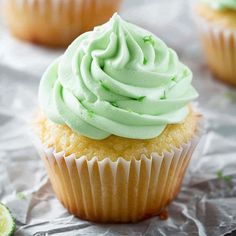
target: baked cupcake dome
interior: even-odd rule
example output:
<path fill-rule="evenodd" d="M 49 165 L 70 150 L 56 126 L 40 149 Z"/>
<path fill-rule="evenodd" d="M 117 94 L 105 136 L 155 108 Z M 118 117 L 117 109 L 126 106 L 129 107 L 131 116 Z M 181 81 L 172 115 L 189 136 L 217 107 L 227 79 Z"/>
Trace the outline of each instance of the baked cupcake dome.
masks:
<path fill-rule="evenodd" d="M 60 47 L 68 46 L 76 37 L 82 33 L 92 29 L 96 25 L 104 23 L 111 17 L 113 13 L 117 11 L 122 0 L 106 0 L 102 1 L 96 0 L 5 0 L 6 18 L 11 32 L 18 38 L 29 41 L 33 43 L 42 44 L 47 46 Z"/>
<path fill-rule="evenodd" d="M 197 97 L 197 93 L 191 84 L 192 75 L 189 69 L 180 62 L 175 52 L 169 48 L 159 39 L 149 32 L 122 20 L 117 14 L 108 23 L 82 35 L 72 43 L 63 56 L 50 66 L 43 76 L 40 86 L 39 95 L 41 107 L 43 112 L 36 120 L 36 127 L 40 140 L 43 159 L 47 168 L 54 190 L 59 199 L 70 212 L 83 219 L 106 222 L 134 222 L 150 216 L 159 214 L 163 209 L 178 193 L 184 174 L 199 136 L 199 116 L 188 103 Z"/>
<path fill-rule="evenodd" d="M 235 1 L 231 0 L 227 1 L 221 0 L 218 1 L 214 0 L 205 0 L 198 4 L 196 9 L 198 17 L 196 18 L 199 28 L 202 42 L 208 65 L 216 77 L 218 79 L 228 84 L 236 86 L 236 56 L 236 43 L 235 45 L 236 40 L 235 36 L 236 28 L 236 5 Z"/>

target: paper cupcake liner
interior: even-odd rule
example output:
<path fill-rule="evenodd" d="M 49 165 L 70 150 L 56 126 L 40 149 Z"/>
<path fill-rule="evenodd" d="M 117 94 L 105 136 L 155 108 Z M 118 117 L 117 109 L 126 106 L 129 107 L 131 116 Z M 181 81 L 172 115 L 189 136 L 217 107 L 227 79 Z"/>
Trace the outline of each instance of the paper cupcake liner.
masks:
<path fill-rule="evenodd" d="M 6 15 L 11 31 L 20 38 L 37 43 L 39 43 L 54 46 L 67 46 L 75 38 L 82 33 L 92 29 L 95 26 L 106 22 L 118 9 L 122 0 L 45 0 L 5 0 L 6 11 Z"/>
<path fill-rule="evenodd" d="M 216 76 L 219 79 L 229 84 L 236 86 L 236 30 L 229 29 L 221 27 L 216 24 L 211 23 L 199 16 L 195 18 L 200 33 L 201 39 L 203 46 L 204 52 L 206 56 L 207 62 L 212 71 Z"/>
<path fill-rule="evenodd" d="M 39 149 L 51 181 L 54 190 L 58 198 L 67 209 L 71 213 L 83 219 L 99 222 L 135 222 L 153 216 L 160 214 L 179 192 L 185 172 L 193 152 L 198 142 L 202 129 L 202 123 L 199 127 L 194 136 L 188 143 L 182 144 L 179 148 L 173 147 L 171 152 L 165 151 L 161 156 L 153 152 L 150 157 L 141 154 L 140 159 L 132 159 L 128 161 L 121 157 L 116 162 L 106 158 L 101 161 L 96 157 L 89 160 L 84 156 L 76 158 L 74 154 L 65 157 L 65 152 L 55 152 L 53 148 L 47 148 L 39 144 Z"/>

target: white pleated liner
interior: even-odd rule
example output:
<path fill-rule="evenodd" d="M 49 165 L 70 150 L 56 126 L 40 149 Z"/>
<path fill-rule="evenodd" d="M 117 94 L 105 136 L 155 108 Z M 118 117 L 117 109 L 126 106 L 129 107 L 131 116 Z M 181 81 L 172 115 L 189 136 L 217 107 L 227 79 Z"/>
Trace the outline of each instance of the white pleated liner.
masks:
<path fill-rule="evenodd" d="M 176 195 L 179 191 L 183 177 L 193 152 L 198 142 L 200 135 L 200 131 L 187 143 L 178 148 L 173 148 L 172 152 L 165 152 L 161 156 L 156 153 L 152 153 L 150 159 L 143 154 L 139 160 L 133 159 L 128 161 L 123 158 L 119 158 L 114 162 L 108 158 L 100 161 L 95 157 L 89 160 L 84 156 L 76 159 L 74 154 L 66 157 L 64 152 L 55 153 L 53 148 L 43 148 L 42 157 L 46 165 L 49 176 L 56 195 L 66 208 L 72 213 L 83 219 L 101 222 L 134 222 L 160 213 Z"/>
<path fill-rule="evenodd" d="M 203 17 L 197 16 L 195 19 L 202 39 L 204 52 L 206 56 L 208 64 L 214 73 L 221 79 L 232 84 L 236 85 L 236 29 L 234 30 L 229 28 L 225 28 L 221 26 L 216 23 L 212 23 L 207 21 Z"/>

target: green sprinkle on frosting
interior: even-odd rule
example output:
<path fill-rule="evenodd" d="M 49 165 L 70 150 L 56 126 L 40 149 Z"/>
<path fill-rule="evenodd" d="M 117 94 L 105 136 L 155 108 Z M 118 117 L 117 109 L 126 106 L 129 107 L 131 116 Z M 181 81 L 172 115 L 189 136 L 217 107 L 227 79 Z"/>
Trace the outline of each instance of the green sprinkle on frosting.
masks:
<path fill-rule="evenodd" d="M 148 61 L 147 60 L 144 56 L 143 64 L 146 65 Z"/>
<path fill-rule="evenodd" d="M 144 43 L 148 43 L 146 42 L 153 44 L 151 45 L 155 46 L 155 41 L 152 35 L 150 35 L 143 37 L 143 39 Z"/>
<path fill-rule="evenodd" d="M 93 118 L 94 112 L 92 110 L 88 110 L 88 116 L 91 118 Z"/>

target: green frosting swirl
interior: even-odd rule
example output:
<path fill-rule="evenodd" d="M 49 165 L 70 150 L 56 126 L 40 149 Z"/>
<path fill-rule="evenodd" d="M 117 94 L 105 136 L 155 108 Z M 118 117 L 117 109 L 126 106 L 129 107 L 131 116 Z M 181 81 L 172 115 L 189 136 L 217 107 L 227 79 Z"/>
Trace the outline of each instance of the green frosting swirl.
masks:
<path fill-rule="evenodd" d="M 56 123 L 68 125 L 73 131 L 93 139 L 104 139 L 112 134 L 123 137 L 139 139 L 149 139 L 160 135 L 167 125 L 182 122 L 189 112 L 187 104 L 199 95 L 191 85 L 192 75 L 191 71 L 180 62 L 175 52 L 169 48 L 159 39 L 149 32 L 125 21 L 115 14 L 110 21 L 105 24 L 95 28 L 92 32 L 88 32 L 78 37 L 69 47 L 64 54 L 49 67 L 42 78 L 39 91 L 40 105 L 50 120 Z"/>
<path fill-rule="evenodd" d="M 236 10 L 236 0 L 201 0 L 205 3 L 212 8 L 218 10 L 222 10 L 229 9 Z"/>

